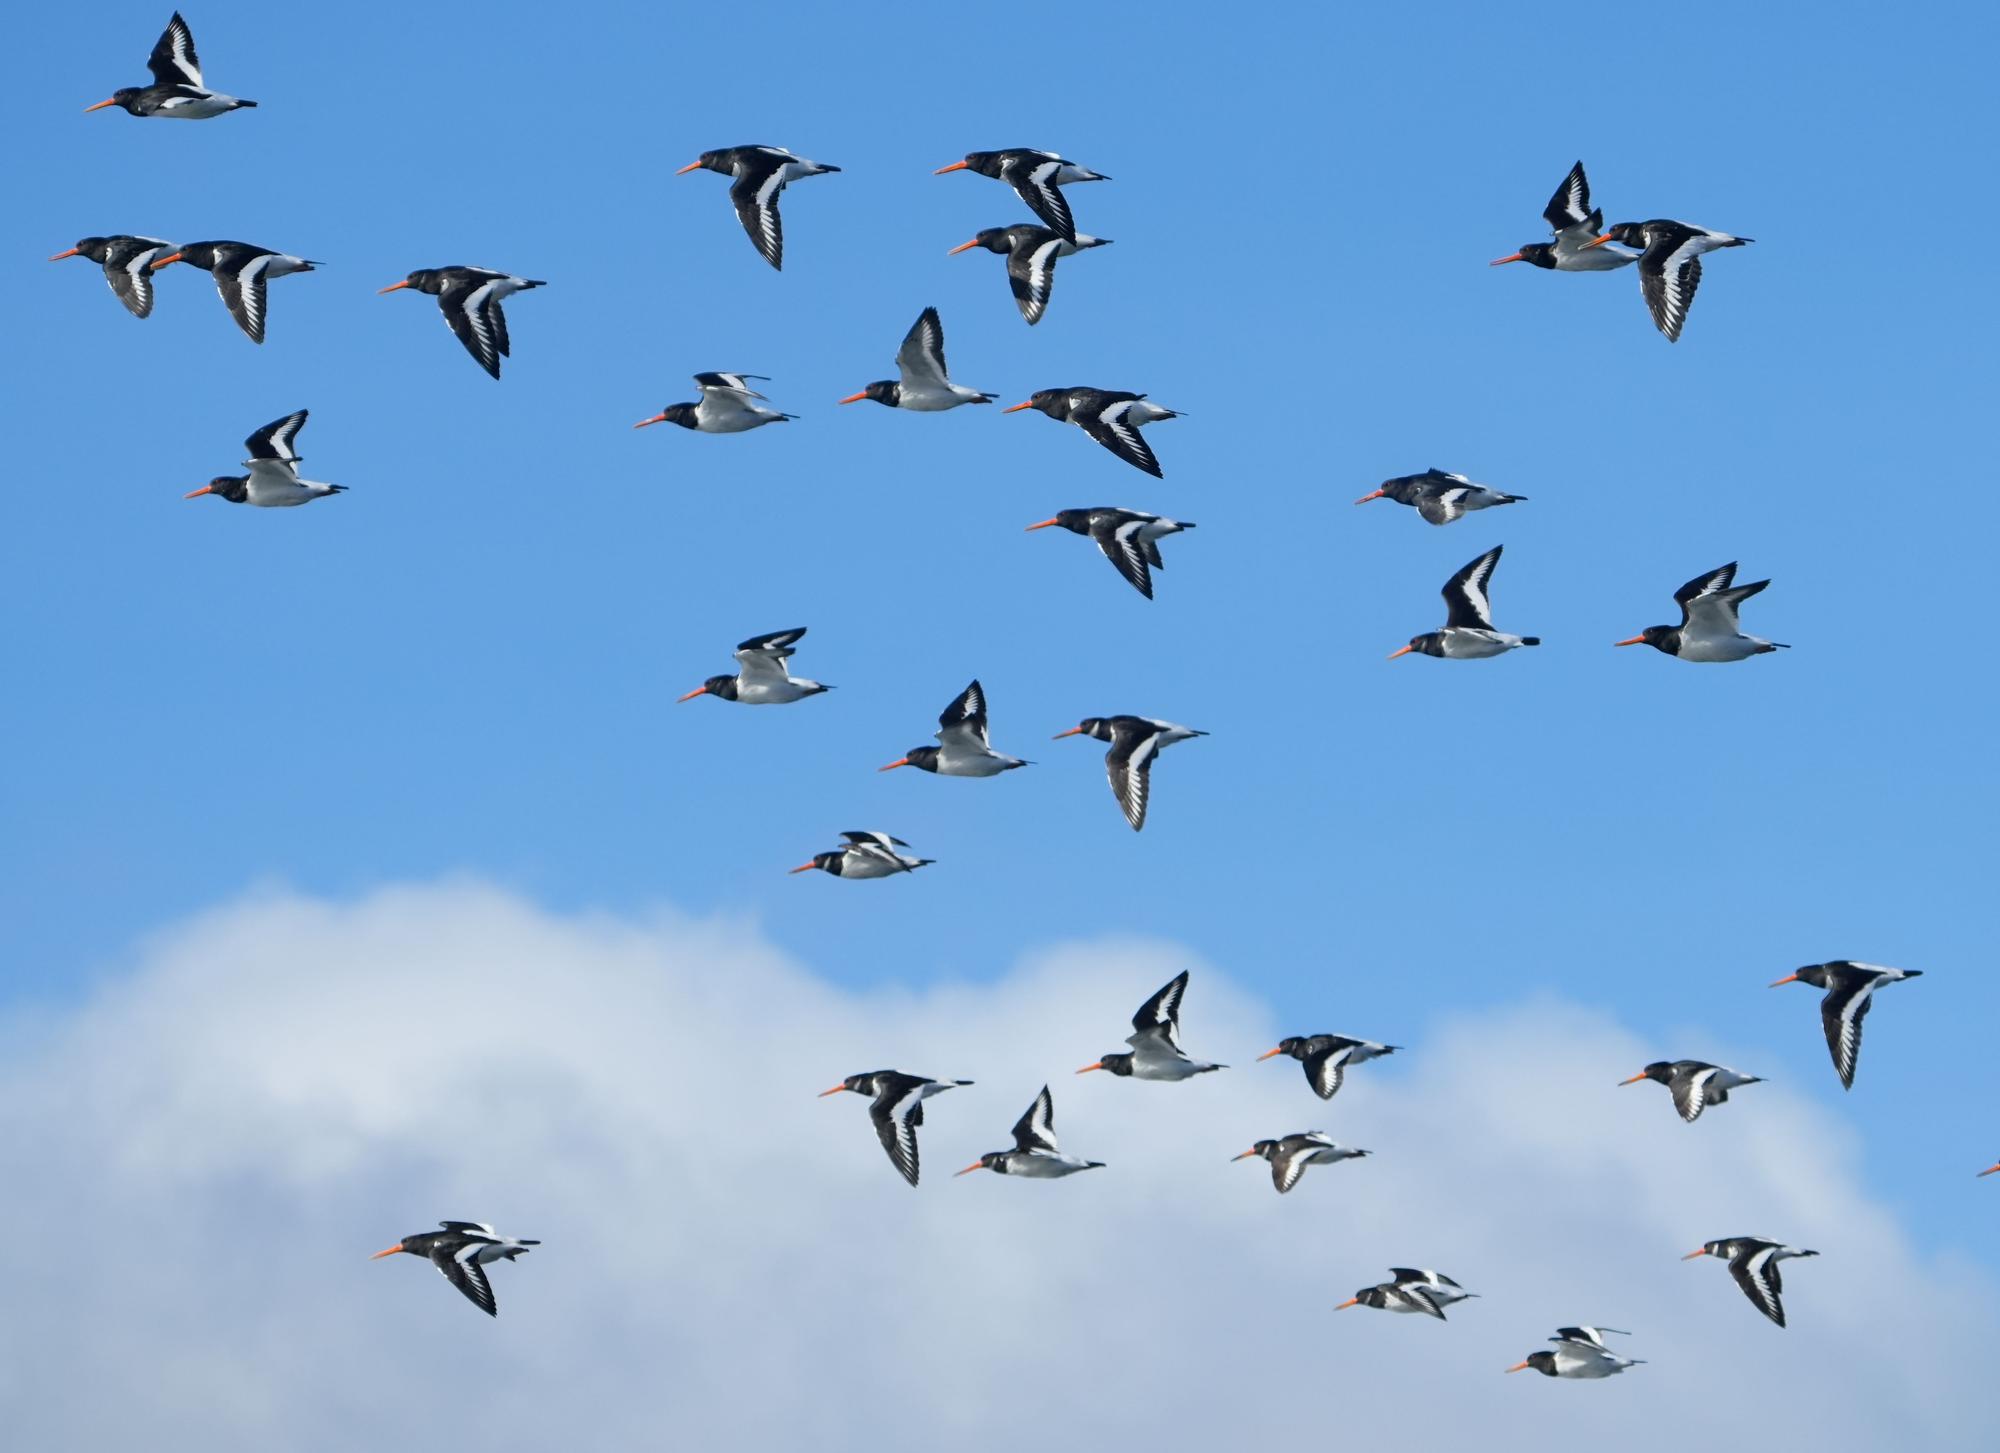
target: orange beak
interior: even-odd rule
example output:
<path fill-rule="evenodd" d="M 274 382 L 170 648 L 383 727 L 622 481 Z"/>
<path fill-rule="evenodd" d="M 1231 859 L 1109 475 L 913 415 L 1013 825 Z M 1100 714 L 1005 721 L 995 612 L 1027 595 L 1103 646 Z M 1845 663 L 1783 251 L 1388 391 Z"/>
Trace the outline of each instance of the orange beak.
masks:
<path fill-rule="evenodd" d="M 1996 1164 L 1976 1174 L 1976 1178 L 1982 1177 L 2000 1172 L 2000 1162 L 1996 1162 Z"/>
<path fill-rule="evenodd" d="M 681 175 L 700 168 L 703 164 L 699 161 L 696 161 L 676 170 L 675 175 Z"/>
<path fill-rule="evenodd" d="M 399 1244 L 372 1254 L 369 1259 L 380 1259 L 389 1255 L 401 1253 L 405 1249 Z"/>
<path fill-rule="evenodd" d="M 213 485 L 206 485 L 184 494 L 183 499 L 190 499 L 210 493 L 213 489 Z"/>
<path fill-rule="evenodd" d="M 844 405 L 863 400 L 868 397 L 866 390 L 862 390 L 837 401 L 840 404 Z"/>
<path fill-rule="evenodd" d="M 1768 987 L 1778 987 L 1798 980 L 1799 976 L 1796 972 L 1771 983 Z"/>
<path fill-rule="evenodd" d="M 1010 413 L 1029 408 L 1033 406 L 1032 400 L 1017 404 L 1001 411 L 1004 413 Z"/>
<path fill-rule="evenodd" d="M 815 862 L 809 862 L 787 871 L 793 874 L 812 870 L 818 866 Z"/>
<path fill-rule="evenodd" d="M 708 693 L 709 689 L 705 684 L 676 699 L 678 703 L 692 699 L 697 696 Z"/>
<path fill-rule="evenodd" d="M 1253 1148 L 1231 1158 L 1231 1163 L 1247 1158 L 1258 1155 L 1257 1149 Z"/>
<path fill-rule="evenodd" d="M 1386 491 L 1382 489 L 1381 488 L 1354 501 L 1355 504 L 1365 503 L 1384 496 Z"/>
<path fill-rule="evenodd" d="M 1704 1256 L 1709 1254 L 1707 1248 L 1703 1247 L 1687 1254 L 1681 1258 L 1684 1261 L 1693 1259 Z"/>
<path fill-rule="evenodd" d="M 1074 1073 L 1079 1074 L 1103 1069 L 1102 1060 L 1085 1066 Z"/>
<path fill-rule="evenodd" d="M 183 260 L 181 252 L 176 252 L 166 257 L 156 260 L 150 264 L 150 270 L 155 272 L 166 266 Z"/>
<path fill-rule="evenodd" d="M 1602 245 L 1612 240 L 1612 234 L 1608 233 L 1597 238 L 1581 250 L 1588 250 Z"/>
<path fill-rule="evenodd" d="M 1629 1078 L 1619 1082 L 1620 1086 L 1629 1085 L 1648 1078 L 1644 1071 Z"/>
<path fill-rule="evenodd" d="M 666 421 L 666 415 L 662 413 L 660 414 L 638 422 L 632 427 L 637 428 L 642 428 L 652 424 L 660 423 Z"/>
<path fill-rule="evenodd" d="M 934 170 L 933 175 L 941 175 L 958 170 L 968 168 L 969 162 L 962 160 Z"/>
<path fill-rule="evenodd" d="M 85 115 L 90 112 L 117 104 L 116 98 L 111 98 L 93 105 L 85 108 Z"/>
<path fill-rule="evenodd" d="M 1488 265 L 1495 266 L 1515 262 L 1523 260 L 1523 255 L 1520 251 L 1508 256 L 1494 260 Z"/>
<path fill-rule="evenodd" d="M 79 249 L 73 247 L 65 251 L 57 254 L 49 258 L 50 261 L 61 260 L 74 256 L 79 255 Z"/>
<path fill-rule="evenodd" d="M 1392 660 L 1409 653 L 1413 651 L 1415 647 L 1407 645 L 1390 654 L 1386 659 Z"/>
<path fill-rule="evenodd" d="M 972 1164 L 959 1171 L 954 1173 L 954 1178 L 969 1173 L 983 1169 L 984 1165 L 984 1161 L 977 1161 Z"/>
<path fill-rule="evenodd" d="M 1082 727 L 1078 726 L 1057 734 L 1050 739 L 1057 740 L 1082 733 Z"/>
<path fill-rule="evenodd" d="M 1614 642 L 1614 646 L 1620 647 L 1633 645 L 1644 644 L 1644 637 L 1641 635 L 1630 638 Z"/>
<path fill-rule="evenodd" d="M 954 255 L 974 247 L 980 245 L 977 239 L 963 243 L 949 250 L 947 255 Z"/>
<path fill-rule="evenodd" d="M 877 771 L 886 771 L 910 765 L 907 756 L 880 768 Z"/>
<path fill-rule="evenodd" d="M 1282 1047 L 1274 1048 L 1258 1056 L 1257 1059 L 1260 1062 L 1283 1053 Z"/>
<path fill-rule="evenodd" d="M 406 280 L 378 290 L 378 295 L 385 294 L 398 290 L 410 287 L 412 285 Z"/>
<path fill-rule="evenodd" d="M 1336 1305 L 1335 1310 L 1342 1310 L 1356 1305 L 1360 1302 L 1358 1297 L 1351 1297 L 1345 1301 Z"/>
<path fill-rule="evenodd" d="M 846 1088 L 845 1083 L 834 1086 L 827 1090 L 821 1092 L 817 1097 L 822 1098 L 844 1091 Z"/>
<path fill-rule="evenodd" d="M 1027 531 L 1032 531 L 1053 526 L 1059 523 L 1056 518 L 1051 518 L 1025 527 Z"/>
<path fill-rule="evenodd" d="M 1530 1365 L 1528 1362 L 1524 1361 L 1505 1369 L 1505 1373 L 1512 1373 L 1528 1369 Z"/>

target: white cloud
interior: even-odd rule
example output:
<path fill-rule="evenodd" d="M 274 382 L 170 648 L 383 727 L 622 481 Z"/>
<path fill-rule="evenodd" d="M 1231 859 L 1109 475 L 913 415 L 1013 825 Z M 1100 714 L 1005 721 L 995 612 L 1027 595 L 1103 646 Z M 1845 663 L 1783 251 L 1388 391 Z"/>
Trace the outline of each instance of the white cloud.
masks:
<path fill-rule="evenodd" d="M 1987 1285 L 1922 1257 L 1861 1180 L 1858 1147 L 1839 1121 L 1775 1085 L 1757 1085 L 1687 1128 L 1655 1085 L 1615 1088 L 1652 1050 L 1605 1015 L 1558 1000 L 1439 1022 L 1322 1105 L 1291 1060 L 1252 1063 L 1282 1032 L 1345 1030 L 1331 976 L 1325 1014 L 1282 1026 L 1243 986 L 1170 944 L 1124 940 L 1052 948 L 993 983 L 862 994 L 835 988 L 738 921 L 559 917 L 477 884 L 386 891 L 352 906 L 268 895 L 163 932 L 76 1012 L 3 1031 L 18 1052 L 0 1082 L 0 1226 L 9 1261 L 0 1361 L 14 1447 L 331 1448 L 1019 1448 L 1142 1436 L 1163 1449 L 1307 1437 L 1492 1448 L 1814 1445 L 1819 1449 L 1975 1446 L 1995 1327 Z M 445 1216 L 485 1219 L 546 1244 L 493 1274 L 502 1316 L 486 1320 L 425 1267 L 366 1255 Z M 1196 971 L 1183 1014 L 1188 1049 L 1237 1067 L 1181 1086 L 1071 1073 L 1119 1043 L 1137 1002 L 1183 966 Z M 931 1103 L 922 1187 L 905 1187 L 875 1145 L 860 1099 L 814 1094 L 856 1070 L 891 1067 L 979 1082 Z M 1043 1080 L 1053 1083 L 1063 1145 L 1110 1166 L 1057 1184 L 949 1174 L 1006 1135 Z M 1706 1237 L 1774 1234 L 1825 1253 L 1788 1271 L 1789 1332 L 1762 1321 L 1717 1266 L 1676 1260 Z M 1646 1367 L 1603 1385 L 1499 1374 L 1570 1319 L 1624 1326 Z M 1331 1306 L 1396 1263 L 1434 1264 L 1483 1294 L 1444 1324 Z M 1309 1127 L 1376 1151 L 1370 1160 L 1316 1169 L 1281 1199 L 1261 1162 L 1227 1163 L 1254 1138 Z"/>

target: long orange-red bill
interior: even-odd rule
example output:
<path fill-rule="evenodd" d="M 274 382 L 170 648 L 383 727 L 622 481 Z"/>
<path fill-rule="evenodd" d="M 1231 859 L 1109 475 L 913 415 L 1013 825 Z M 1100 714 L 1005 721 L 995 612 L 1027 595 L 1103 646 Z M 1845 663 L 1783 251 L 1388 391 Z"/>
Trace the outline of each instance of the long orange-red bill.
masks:
<path fill-rule="evenodd" d="M 1531 1366 L 1528 1362 L 1524 1361 L 1505 1369 L 1505 1372 L 1512 1373 L 1527 1369 Z"/>
<path fill-rule="evenodd" d="M 1995 1165 L 1977 1173 L 1976 1178 L 1982 1177 L 2000 1172 L 2000 1162 L 1996 1162 Z"/>
<path fill-rule="evenodd" d="M 1077 1074 L 1099 1070 L 1104 1068 L 1102 1060 L 1085 1066 L 1076 1071 Z"/>
<path fill-rule="evenodd" d="M 1643 1071 L 1619 1082 L 1621 1086 L 1625 1085 L 1629 1085 L 1648 1078 L 1648 1077 Z"/>
<path fill-rule="evenodd" d="M 633 425 L 635 429 L 662 422 L 666 420 L 665 412 L 660 414 L 638 422 Z"/>
<path fill-rule="evenodd" d="M 980 245 L 977 238 L 954 247 L 948 251 L 947 255 L 955 255 L 966 250 L 976 247 Z"/>
<path fill-rule="evenodd" d="M 1258 1155 L 1258 1151 L 1254 1147 L 1231 1158 L 1232 1163 L 1240 1160 Z"/>
<path fill-rule="evenodd" d="M 115 97 L 84 108 L 86 114 L 93 111 L 118 104 Z"/>
<path fill-rule="evenodd" d="M 1495 266 L 1524 260 L 1524 254 L 1519 251 L 1506 257 L 1494 260 L 1488 265 Z"/>
<path fill-rule="evenodd" d="M 815 862 L 809 862 L 787 871 L 793 874 L 812 870 L 819 865 Z"/>
<path fill-rule="evenodd" d="M 690 163 L 676 170 L 675 175 L 685 174 L 701 167 L 702 163 L 698 160 L 696 162 Z"/>
<path fill-rule="evenodd" d="M 50 261 L 60 260 L 79 255 L 80 249 L 73 247 L 65 251 L 57 254 L 49 258 Z"/>
<path fill-rule="evenodd" d="M 1797 981 L 1799 976 L 1796 972 L 1771 983 L 1768 987 L 1776 987 L 1793 982 Z"/>
<path fill-rule="evenodd" d="M 1061 739 L 1072 735 L 1081 734 L 1083 730 L 1082 726 L 1077 726 L 1057 734 L 1051 740 Z"/>
<path fill-rule="evenodd" d="M 405 1249 L 399 1244 L 371 1254 L 370 1259 L 379 1259 L 389 1255 L 401 1253 Z"/>
<path fill-rule="evenodd" d="M 1350 1298 L 1336 1305 L 1335 1310 L 1341 1310 L 1359 1304 L 1359 1297 L 1350 1297 Z"/>
<path fill-rule="evenodd" d="M 886 771 L 910 765 L 909 759 L 905 757 L 879 768 L 878 771 Z"/>
<path fill-rule="evenodd" d="M 1001 411 L 1004 413 L 1010 413 L 1033 407 L 1032 400 L 1017 404 Z"/>
<path fill-rule="evenodd" d="M 1588 250 L 1603 245 L 1612 240 L 1612 234 L 1608 233 L 1597 238 L 1586 246 L 1583 250 Z"/>
<path fill-rule="evenodd" d="M 1277 1047 L 1257 1056 L 1257 1061 L 1265 1060 L 1278 1055 L 1284 1052 L 1283 1047 Z"/>
<path fill-rule="evenodd" d="M 865 389 L 836 401 L 840 404 L 844 405 L 863 400 L 869 397 Z"/>
<path fill-rule="evenodd" d="M 1052 518 L 1032 524 L 1024 529 L 1028 531 L 1032 531 L 1057 525 L 1059 521 L 1052 517 Z"/>
<path fill-rule="evenodd" d="M 407 280 L 405 280 L 378 290 L 378 295 L 383 294 L 410 287 L 412 285 Z"/>
<path fill-rule="evenodd" d="M 984 1161 L 977 1161 L 972 1164 L 959 1171 L 954 1173 L 954 1177 L 959 1176 L 975 1171 L 984 1169 Z"/>
<path fill-rule="evenodd" d="M 183 499 L 190 499 L 210 493 L 213 489 L 213 485 L 205 485 L 183 495 Z"/>
<path fill-rule="evenodd" d="M 706 694 L 710 690 L 705 684 L 677 698 L 677 703 L 684 702 L 702 694 Z"/>
<path fill-rule="evenodd" d="M 1354 501 L 1355 504 L 1365 503 L 1384 496 L 1386 491 L 1382 489 L 1381 488 Z"/>
<path fill-rule="evenodd" d="M 1685 1261 L 1708 1255 L 1709 1253 L 1707 1247 L 1702 1247 L 1683 1256 L 1681 1259 Z"/>
<path fill-rule="evenodd" d="M 175 252 L 167 257 L 155 260 L 150 265 L 150 271 L 157 271 L 166 266 L 183 260 L 181 252 Z"/>
<path fill-rule="evenodd" d="M 844 1091 L 846 1088 L 845 1082 L 834 1086 L 827 1090 L 820 1092 L 818 1097 L 823 1098 Z"/>
<path fill-rule="evenodd" d="M 1392 660 L 1404 655 L 1412 652 L 1415 648 L 1412 646 L 1407 645 L 1391 653 L 1386 659 Z"/>
<path fill-rule="evenodd" d="M 1641 644 L 1645 643 L 1643 635 L 1642 635 L 1614 642 L 1613 644 L 1620 647 Z"/>
<path fill-rule="evenodd" d="M 940 175 L 969 167 L 969 162 L 961 160 L 937 169 L 932 174 Z"/>

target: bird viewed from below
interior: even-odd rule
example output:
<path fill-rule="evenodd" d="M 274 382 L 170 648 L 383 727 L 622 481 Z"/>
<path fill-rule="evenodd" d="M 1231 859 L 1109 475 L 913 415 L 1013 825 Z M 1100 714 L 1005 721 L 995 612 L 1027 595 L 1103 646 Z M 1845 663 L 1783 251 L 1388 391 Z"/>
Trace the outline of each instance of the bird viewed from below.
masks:
<path fill-rule="evenodd" d="M 1746 1236 L 1712 1240 L 1684 1256 L 1683 1261 L 1710 1255 L 1726 1263 L 1731 1274 L 1752 1304 L 1781 1328 L 1787 1325 L 1781 1298 L 1783 1287 L 1779 1264 L 1782 1260 L 1819 1256 L 1818 1251 L 1797 1249 L 1772 1240 Z"/>
<path fill-rule="evenodd" d="M 859 879 L 880 878 L 913 871 L 936 861 L 899 854 L 895 849 L 909 846 L 907 842 L 883 832 L 870 830 L 849 830 L 840 834 L 847 842 L 842 848 L 817 853 L 806 863 L 788 871 L 794 874 L 818 869 L 836 877 Z"/>
<path fill-rule="evenodd" d="M 1330 1034 L 1286 1037 L 1275 1047 L 1258 1056 L 1259 1062 L 1281 1055 L 1286 1055 L 1300 1062 L 1306 1079 L 1316 1095 L 1323 1100 L 1331 1099 L 1342 1087 L 1345 1069 L 1395 1052 L 1400 1047 Z"/>
<path fill-rule="evenodd" d="M 426 1258 L 471 1302 L 490 1316 L 497 1316 L 497 1307 L 485 1267 L 499 1260 L 513 1261 L 541 1242 L 537 1240 L 503 1237 L 488 1224 L 446 1220 L 439 1223 L 443 1230 L 406 1235 L 399 1243 L 373 1254 L 371 1260 L 404 1253 Z"/>
<path fill-rule="evenodd" d="M 1734 561 L 1686 582 L 1673 594 L 1683 616 L 1678 626 L 1654 625 L 1632 637 L 1615 642 L 1614 646 L 1649 645 L 1665 654 L 1698 663 L 1731 662 L 1789 647 L 1741 632 L 1738 619 L 1740 604 L 1770 586 L 1768 579 L 1737 587 L 1732 585 L 1738 565 Z"/>
<path fill-rule="evenodd" d="M 1169 535 L 1197 527 L 1193 523 L 1116 507 L 1062 509 L 1056 515 L 1025 527 L 1028 532 L 1056 526 L 1091 539 L 1124 579 L 1149 600 L 1154 597 L 1150 569 L 1165 567 L 1157 543 Z"/>
<path fill-rule="evenodd" d="M 794 180 L 841 171 L 840 167 L 802 159 L 785 148 L 762 145 L 746 145 L 703 152 L 696 161 L 678 169 L 676 176 L 704 168 L 733 178 L 729 198 L 746 233 L 761 255 L 775 269 L 782 269 L 783 249 L 782 221 L 778 208 L 779 193 Z"/>
<path fill-rule="evenodd" d="M 1509 1373 L 1532 1369 L 1548 1377 L 1572 1379 L 1599 1379 L 1619 1374 L 1644 1360 L 1623 1358 L 1612 1353 L 1602 1339 L 1606 1332 L 1629 1336 L 1620 1329 L 1605 1327 L 1574 1326 L 1561 1328 L 1549 1340 L 1555 1344 L 1554 1349 L 1538 1351 L 1505 1370 Z"/>
<path fill-rule="evenodd" d="M 1603 225 L 1603 213 L 1592 206 L 1588 181 L 1580 159 L 1554 193 L 1542 214 L 1556 237 L 1553 243 L 1530 243 L 1511 255 L 1493 260 L 1493 266 L 1522 261 L 1546 270 L 1581 271 L 1609 271 L 1637 261 L 1641 253 L 1615 243 L 1597 241 Z"/>
<path fill-rule="evenodd" d="M 735 675 L 717 675 L 706 679 L 701 685 L 676 699 L 681 703 L 705 694 L 748 705 L 787 704 L 834 689 L 830 685 L 791 676 L 786 663 L 795 653 L 795 645 L 806 633 L 807 628 L 802 627 L 747 639 L 734 648 L 739 670 Z"/>
<path fill-rule="evenodd" d="M 1334 1164 L 1345 1159 L 1366 1157 L 1371 1152 L 1341 1145 L 1324 1132 L 1316 1130 L 1289 1134 L 1280 1138 L 1259 1140 L 1249 1149 L 1232 1158 L 1238 1160 L 1259 1156 L 1270 1163 L 1273 1183 L 1279 1194 L 1289 1193 L 1309 1165 Z"/>
<path fill-rule="evenodd" d="M 751 380 L 769 381 L 760 375 L 715 371 L 692 375 L 702 394 L 700 400 L 670 404 L 659 413 L 635 424 L 634 429 L 665 422 L 708 434 L 738 433 L 777 422 L 793 420 L 799 417 L 759 406 L 766 396 L 748 387 Z"/>
<path fill-rule="evenodd" d="M 114 235 L 106 237 L 85 237 L 70 248 L 49 258 L 50 262 L 81 256 L 101 265 L 108 285 L 113 293 L 129 312 L 141 319 L 149 317 L 155 294 L 150 264 L 161 254 L 173 250 L 174 244 L 160 239 L 130 235 Z"/>
<path fill-rule="evenodd" d="M 1860 1052 L 1862 1024 L 1872 1005 L 1874 992 L 1882 986 L 1921 976 L 1922 971 L 1891 968 L 1854 961 L 1831 961 L 1801 968 L 1771 984 L 1772 988 L 1799 981 L 1825 991 L 1821 1004 L 1821 1014 L 1826 1042 L 1843 1087 L 1851 1090 Z"/>
<path fill-rule="evenodd" d="M 1444 1309 L 1459 1301 L 1477 1297 L 1451 1278 L 1433 1270 L 1408 1268 L 1390 1268 L 1391 1281 L 1364 1288 L 1336 1306 L 1335 1311 L 1359 1305 L 1397 1313 L 1429 1315 L 1439 1320 L 1447 1320 Z"/>
<path fill-rule="evenodd" d="M 1160 751 L 1174 744 L 1209 733 L 1169 722 L 1131 715 L 1120 715 L 1107 718 L 1085 718 L 1079 725 L 1055 735 L 1054 741 L 1080 734 L 1111 744 L 1104 760 L 1112 792 L 1133 831 L 1143 830 L 1147 815 L 1152 765 Z"/>
<path fill-rule="evenodd" d="M 892 1070 L 884 1070 L 853 1075 L 819 1094 L 821 1098 L 846 1091 L 872 1098 L 868 1113 L 882 1145 L 892 1164 L 912 1187 L 918 1185 L 920 1165 L 916 1131 L 924 1122 L 923 1101 L 952 1088 L 972 1085 L 970 1080 L 940 1081 Z"/>
<path fill-rule="evenodd" d="M 1102 1168 L 1105 1163 L 1064 1155 L 1059 1151 L 1053 1125 L 1052 1095 L 1046 1084 L 1012 1129 L 1014 1149 L 985 1153 L 974 1163 L 955 1173 L 958 1177 L 981 1169 L 1028 1178 L 1059 1178 L 1092 1168 Z"/>
<path fill-rule="evenodd" d="M 1062 240 L 1073 245 L 1081 245 L 1062 186 L 1111 179 L 1049 152 L 1025 148 L 1013 148 L 995 151 L 967 153 L 963 159 L 934 170 L 933 176 L 966 169 L 1011 185 L 1026 204 Z"/>
<path fill-rule="evenodd" d="M 977 247 L 1006 256 L 1009 285 L 1020 313 L 1031 327 L 1043 318 L 1052 293 L 1056 260 L 1063 257 L 1108 244 L 1113 240 L 1078 234 L 1072 240 L 1049 228 L 1021 222 L 1010 226 L 982 229 L 974 238 L 948 250 L 951 256 Z"/>
<path fill-rule="evenodd" d="M 975 679 L 939 715 L 938 747 L 919 746 L 911 749 L 902 757 L 878 769 L 883 772 L 906 766 L 943 776 L 991 777 L 1032 763 L 991 750 L 988 738 L 986 702 L 980 682 Z"/>
<path fill-rule="evenodd" d="M 865 388 L 838 401 L 842 405 L 870 399 L 891 407 L 920 412 L 939 412 L 970 403 L 990 403 L 999 396 L 953 384 L 948 377 L 941 320 L 935 307 L 926 307 L 908 332 L 895 355 L 900 379 L 871 382 Z"/>
<path fill-rule="evenodd" d="M 267 287 L 270 279 L 314 270 L 320 263 L 236 241 L 206 241 L 186 245 L 148 264 L 154 272 L 181 261 L 211 273 L 219 296 L 242 331 L 255 343 L 264 343 Z"/>
<path fill-rule="evenodd" d="M 1591 248 L 1605 248 L 1617 243 L 1642 249 L 1638 268 L 1643 297 L 1657 329 L 1671 342 L 1678 341 L 1702 274 L 1701 256 L 1711 251 L 1748 245 L 1755 239 L 1738 237 L 1666 219 L 1617 224 L 1587 245 Z"/>
<path fill-rule="evenodd" d="M 1450 524 L 1472 511 L 1524 501 L 1529 497 L 1504 493 L 1473 481 L 1463 475 L 1450 473 L 1432 468 L 1421 474 L 1386 479 L 1376 490 L 1355 500 L 1356 505 L 1382 498 L 1416 508 L 1421 518 L 1435 526 Z"/>
<path fill-rule="evenodd" d="M 456 265 L 410 272 L 404 280 L 378 290 L 381 295 L 408 288 L 436 297 L 445 321 L 467 351 L 496 381 L 500 376 L 500 359 L 510 354 L 507 324 L 501 305 L 506 298 L 524 290 L 546 286 L 545 282 L 475 267 Z"/>
<path fill-rule="evenodd" d="M 345 486 L 301 479 L 296 467 L 303 457 L 294 450 L 294 442 L 307 421 L 309 410 L 299 410 L 254 432 L 245 442 L 250 457 L 243 461 L 250 473 L 242 476 L 217 476 L 207 484 L 184 494 L 186 500 L 211 493 L 233 504 L 247 504 L 259 507 L 285 507 L 301 505 L 346 490 Z"/>
<path fill-rule="evenodd" d="M 109 98 L 85 108 L 85 113 L 117 105 L 137 118 L 208 119 L 237 109 L 257 107 L 258 103 L 205 89 L 192 33 L 179 12 L 175 11 L 146 61 L 155 81 L 146 87 L 121 87 Z"/>
<path fill-rule="evenodd" d="M 1669 1087 L 1676 1111 L 1685 1122 L 1694 1122 L 1707 1106 L 1725 1104 L 1731 1090 L 1764 1081 L 1762 1077 L 1746 1075 L 1725 1067 L 1690 1059 L 1649 1063 L 1638 1073 L 1619 1083 L 1627 1086 L 1643 1080 L 1652 1080 Z"/>
<path fill-rule="evenodd" d="M 1160 466 L 1140 431 L 1142 425 L 1179 417 L 1180 413 L 1149 402 L 1143 394 L 1083 387 L 1038 390 L 1029 399 L 1001 411 L 1010 413 L 1033 408 L 1056 420 L 1075 424 L 1117 457 L 1155 477 L 1164 477 Z"/>
<path fill-rule="evenodd" d="M 1125 1039 L 1132 1052 L 1109 1053 L 1075 1072 L 1081 1074 L 1101 1069 L 1116 1076 L 1159 1081 L 1181 1081 L 1228 1066 L 1193 1059 L 1182 1050 L 1179 1041 L 1179 1008 L 1189 980 L 1189 971 L 1183 971 L 1144 1002 L 1132 1019 L 1134 1033 Z"/>
<path fill-rule="evenodd" d="M 1414 652 L 1447 659 L 1481 659 L 1496 656 L 1519 647 L 1540 645 L 1539 637 L 1520 636 L 1495 630 L 1491 622 L 1488 586 L 1504 547 L 1496 546 L 1457 571 L 1441 590 L 1448 607 L 1448 622 L 1442 630 L 1424 633 L 1412 638 L 1408 644 L 1389 655 L 1390 660 Z"/>

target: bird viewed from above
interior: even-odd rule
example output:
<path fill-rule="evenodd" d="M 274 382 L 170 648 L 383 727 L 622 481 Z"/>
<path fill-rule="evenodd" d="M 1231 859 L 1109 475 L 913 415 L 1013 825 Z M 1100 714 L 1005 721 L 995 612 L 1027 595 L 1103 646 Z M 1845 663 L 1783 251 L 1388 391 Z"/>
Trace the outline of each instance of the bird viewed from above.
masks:
<path fill-rule="evenodd" d="M 1775 3 L 1716 14 L 1475 4 L 1010 12 L 968 7 L 390 5 L 177 9 L 120 1 L 20 13 L 9 319 L 8 779 L 0 821 L 0 1235 L 9 1448 L 537 1453 L 557 1448 L 1147 1453 L 1331 1439 L 1484 1453 L 1985 1450 L 2000 1301 L 1989 870 L 1997 697 L 1975 640 L 2000 504 L 1986 480 L 1997 302 L 1983 285 L 2000 7 Z"/>

